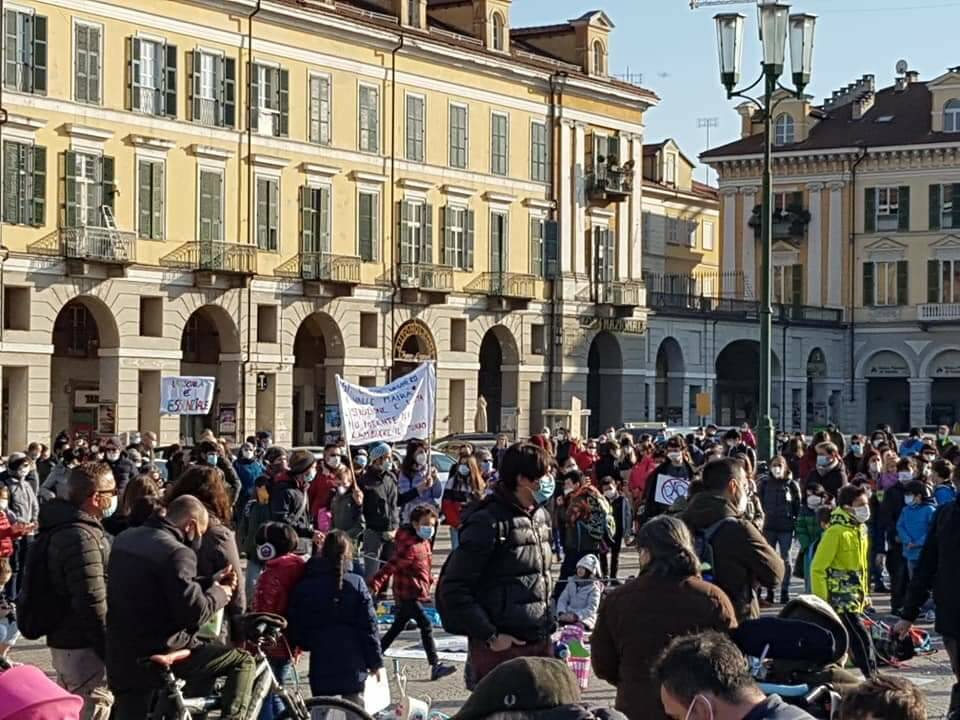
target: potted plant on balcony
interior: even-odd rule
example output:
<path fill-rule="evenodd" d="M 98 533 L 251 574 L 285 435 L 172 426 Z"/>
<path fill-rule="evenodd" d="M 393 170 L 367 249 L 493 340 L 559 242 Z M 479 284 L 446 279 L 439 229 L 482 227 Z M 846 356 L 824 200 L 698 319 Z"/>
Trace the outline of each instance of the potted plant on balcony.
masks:
<path fill-rule="evenodd" d="M 811 218 L 810 212 L 800 204 L 794 203 L 784 208 L 774 208 L 772 232 L 774 239 L 789 240 L 798 242 L 804 235 Z M 762 226 L 762 205 L 755 205 L 748 224 L 754 231 L 756 238 L 760 237 Z"/>

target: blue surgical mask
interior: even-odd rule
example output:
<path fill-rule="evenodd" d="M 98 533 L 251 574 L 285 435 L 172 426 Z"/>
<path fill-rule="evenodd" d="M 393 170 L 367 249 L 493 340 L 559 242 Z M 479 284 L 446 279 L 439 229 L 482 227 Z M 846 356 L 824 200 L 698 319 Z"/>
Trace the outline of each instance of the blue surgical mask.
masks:
<path fill-rule="evenodd" d="M 424 526 L 419 526 L 417 529 L 417 534 L 421 539 L 428 540 L 432 539 L 434 535 L 435 530 L 434 526 L 426 525 Z"/>
<path fill-rule="evenodd" d="M 824 456 L 818 455 L 816 462 L 817 467 L 822 468 L 828 467 L 832 462 L 832 458 L 828 456 Z"/>
<path fill-rule="evenodd" d="M 538 505 L 544 505 L 553 497 L 555 490 L 555 479 L 550 475 L 544 475 L 539 482 L 539 488 L 535 493 L 535 499 Z"/>
<path fill-rule="evenodd" d="M 367 463 L 368 463 L 368 459 L 366 455 L 359 455 L 355 460 L 355 465 L 361 468 L 366 467 Z"/>
<path fill-rule="evenodd" d="M 206 455 L 206 461 L 208 465 L 215 466 L 218 464 L 218 460 L 219 456 L 215 453 L 211 453 Z"/>
<path fill-rule="evenodd" d="M 311 467 L 304 475 L 304 481 L 309 484 L 315 479 L 317 472 L 315 467 Z"/>
<path fill-rule="evenodd" d="M 493 469 L 493 465 L 491 461 L 483 461 L 481 464 L 481 471 L 485 474 L 491 473 Z"/>
<path fill-rule="evenodd" d="M 863 449 L 862 445 L 858 444 L 852 444 L 850 449 L 853 454 L 860 457 L 863 453 Z"/>
<path fill-rule="evenodd" d="M 392 472 L 394 469 L 394 465 L 393 461 L 388 460 L 383 463 L 383 468 L 385 472 Z"/>

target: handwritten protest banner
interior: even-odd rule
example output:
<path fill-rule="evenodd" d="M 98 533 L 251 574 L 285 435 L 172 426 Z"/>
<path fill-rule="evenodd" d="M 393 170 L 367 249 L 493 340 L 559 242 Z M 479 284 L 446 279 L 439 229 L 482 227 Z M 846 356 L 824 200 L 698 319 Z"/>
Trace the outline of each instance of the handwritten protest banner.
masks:
<path fill-rule="evenodd" d="M 688 497 L 689 487 L 689 480 L 686 478 L 673 476 L 665 474 L 659 474 L 656 479 L 655 498 L 655 502 L 665 505 L 672 505 L 676 500 Z"/>
<path fill-rule="evenodd" d="M 436 371 L 433 363 L 424 363 L 413 372 L 385 386 L 379 387 L 364 387 L 346 382 L 338 375 L 336 379 L 341 412 L 341 424 L 346 443 L 353 445 L 360 445 L 376 441 L 397 442 L 415 438 L 426 438 L 432 433 L 436 401 Z"/>
<path fill-rule="evenodd" d="M 172 376 L 161 378 L 161 414 L 174 415 L 205 415 L 210 413 L 212 406 L 216 378 L 212 377 L 196 376 Z"/>

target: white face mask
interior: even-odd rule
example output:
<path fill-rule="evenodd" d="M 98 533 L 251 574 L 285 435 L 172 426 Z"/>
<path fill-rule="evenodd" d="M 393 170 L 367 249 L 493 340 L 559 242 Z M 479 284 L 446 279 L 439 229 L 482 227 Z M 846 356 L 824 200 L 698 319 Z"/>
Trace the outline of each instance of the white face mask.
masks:
<path fill-rule="evenodd" d="M 914 503 L 915 497 L 913 494 L 905 494 L 904 498 L 906 505 L 910 505 Z"/>
<path fill-rule="evenodd" d="M 427 461 L 426 454 L 422 452 L 420 452 L 415 455 L 414 459 L 417 465 L 421 467 L 425 466 Z"/>
<path fill-rule="evenodd" d="M 247 449 L 242 451 L 242 457 L 245 459 L 252 459 L 254 455 L 254 451 L 252 450 Z"/>
<path fill-rule="evenodd" d="M 111 462 L 115 461 L 119 459 L 119 452 L 107 452 L 106 455 L 107 460 L 111 461 Z"/>
<path fill-rule="evenodd" d="M 341 463 L 341 457 L 338 455 L 332 455 L 326 458 L 325 463 L 330 469 L 336 469 L 340 467 Z"/>
<path fill-rule="evenodd" d="M 863 524 L 867 523 L 871 516 L 870 508 L 868 505 L 853 507 L 853 514 L 857 521 Z"/>
<path fill-rule="evenodd" d="M 675 464 L 680 464 L 683 457 L 682 452 L 671 452 L 666 455 L 670 461 Z"/>
<path fill-rule="evenodd" d="M 742 516 L 746 511 L 749 505 L 749 498 L 747 492 L 745 488 L 741 488 L 741 494 L 738 501 L 737 506 L 737 514 Z"/>
<path fill-rule="evenodd" d="M 613 489 L 609 489 L 603 492 L 605 498 L 609 500 L 614 500 L 617 496 L 617 491 Z"/>
<path fill-rule="evenodd" d="M 898 479 L 900 483 L 907 483 L 913 480 L 913 473 L 906 471 L 902 471 L 898 473 Z"/>
<path fill-rule="evenodd" d="M 338 485 L 337 490 L 338 495 L 344 495 L 348 492 L 349 488 L 345 486 L 339 486 Z"/>
<path fill-rule="evenodd" d="M 882 467 L 880 463 L 871 463 L 869 466 L 869 472 L 877 474 L 881 473 L 880 472 Z"/>
<path fill-rule="evenodd" d="M 807 498 L 807 504 L 810 509 L 814 509 L 818 508 L 822 505 L 823 501 L 821 497 L 816 495 L 812 495 Z"/>
<path fill-rule="evenodd" d="M 785 473 L 784 467 L 779 465 L 775 465 L 770 468 L 770 474 L 775 478 L 779 479 L 784 477 Z"/>

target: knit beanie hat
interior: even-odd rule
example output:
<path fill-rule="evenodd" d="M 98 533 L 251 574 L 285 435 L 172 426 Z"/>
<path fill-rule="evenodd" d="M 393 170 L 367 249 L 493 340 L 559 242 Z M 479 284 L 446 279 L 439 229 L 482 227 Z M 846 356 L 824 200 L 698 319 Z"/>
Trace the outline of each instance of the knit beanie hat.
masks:
<path fill-rule="evenodd" d="M 292 475 L 299 475 L 304 473 L 312 466 L 316 463 L 316 458 L 312 452 L 305 449 L 293 451 L 289 457 L 288 465 Z"/>
<path fill-rule="evenodd" d="M 521 657 L 506 662 L 498 666 L 480 681 L 473 693 L 453 720 L 479 720 L 497 713 L 531 712 L 581 703 L 581 692 L 576 678 L 565 662 L 556 659 L 539 657 Z"/>

